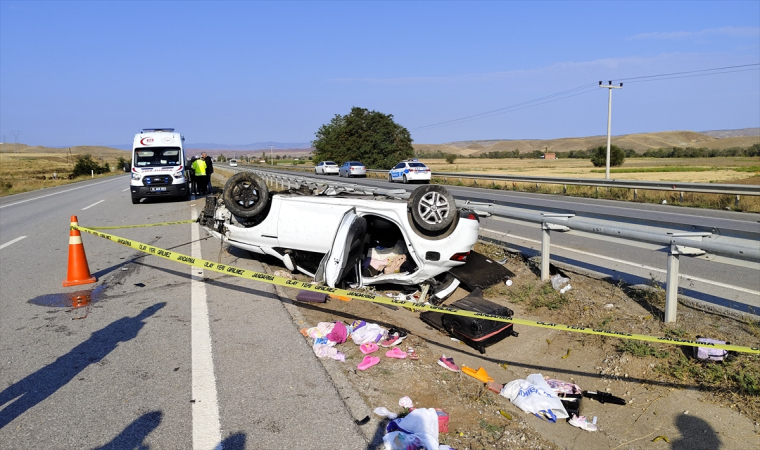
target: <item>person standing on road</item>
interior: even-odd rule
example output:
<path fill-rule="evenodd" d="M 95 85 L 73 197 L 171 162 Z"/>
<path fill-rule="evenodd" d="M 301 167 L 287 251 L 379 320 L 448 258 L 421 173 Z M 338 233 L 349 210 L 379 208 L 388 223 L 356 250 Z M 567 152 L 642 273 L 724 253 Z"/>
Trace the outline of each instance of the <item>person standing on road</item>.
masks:
<path fill-rule="evenodd" d="M 204 152 L 202 156 L 206 164 L 206 175 L 208 180 L 207 193 L 212 194 L 213 190 L 211 179 L 213 173 L 213 169 L 212 158 Z"/>
<path fill-rule="evenodd" d="M 189 187 L 190 191 L 193 195 L 197 194 L 197 188 L 195 174 L 195 170 L 192 165 L 196 159 L 194 156 L 189 159 L 188 164 L 188 172 L 190 183 Z"/>
<path fill-rule="evenodd" d="M 206 173 L 206 164 L 204 158 L 198 158 L 193 162 L 192 166 L 195 172 L 196 184 L 197 184 L 198 194 L 202 194 L 205 195 L 208 187 L 208 183 Z"/>

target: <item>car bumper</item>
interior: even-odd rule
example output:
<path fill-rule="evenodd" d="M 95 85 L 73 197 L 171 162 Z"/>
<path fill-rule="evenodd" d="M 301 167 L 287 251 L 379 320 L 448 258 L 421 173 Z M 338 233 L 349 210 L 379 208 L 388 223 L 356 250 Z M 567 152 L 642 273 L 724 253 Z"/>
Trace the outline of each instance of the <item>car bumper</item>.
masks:
<path fill-rule="evenodd" d="M 366 170 L 353 170 L 347 173 L 350 176 L 357 176 L 361 177 L 366 176 Z"/>
<path fill-rule="evenodd" d="M 159 186 L 136 186 L 132 185 L 130 186 L 131 196 L 134 198 L 159 197 L 165 196 L 170 197 L 185 197 L 188 193 L 188 184 L 171 184 L 173 185 Z M 166 190 L 155 190 L 158 188 L 164 189 Z"/>

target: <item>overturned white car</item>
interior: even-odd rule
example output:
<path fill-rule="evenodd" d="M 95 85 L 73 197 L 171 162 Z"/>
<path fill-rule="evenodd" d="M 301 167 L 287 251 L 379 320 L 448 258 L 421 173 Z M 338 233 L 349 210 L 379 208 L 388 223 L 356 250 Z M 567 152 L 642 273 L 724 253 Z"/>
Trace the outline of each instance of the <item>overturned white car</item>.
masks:
<path fill-rule="evenodd" d="M 209 196 L 199 221 L 212 235 L 235 247 L 276 257 L 291 271 L 300 271 L 332 287 L 347 284 L 358 286 L 382 283 L 417 285 L 464 264 L 478 237 L 479 219 L 476 212 L 457 208 L 453 197 L 443 186 L 431 185 L 418 188 L 408 200 L 378 195 L 366 195 L 338 192 L 317 194 L 305 187 L 271 195 L 264 181 L 254 173 L 242 172 L 234 175 L 227 182 L 221 197 Z"/>

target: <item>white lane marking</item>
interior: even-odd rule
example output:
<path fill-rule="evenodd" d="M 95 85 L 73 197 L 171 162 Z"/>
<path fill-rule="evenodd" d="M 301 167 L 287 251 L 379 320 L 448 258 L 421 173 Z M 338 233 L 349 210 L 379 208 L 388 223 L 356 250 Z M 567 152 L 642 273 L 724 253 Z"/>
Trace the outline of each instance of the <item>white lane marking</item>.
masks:
<path fill-rule="evenodd" d="M 0 209 L 7 207 L 12 206 L 31 201 L 71 191 L 84 188 L 93 186 L 112 181 L 117 180 L 121 180 L 120 176 L 115 178 L 104 181 L 86 185 L 87 186 L 81 186 L 74 188 L 53 193 L 41 196 L 4 205 L 0 205 Z"/>
<path fill-rule="evenodd" d="M 128 191 L 130 188 L 129 187 L 121 191 L 122 192 Z"/>
<path fill-rule="evenodd" d="M 666 270 L 637 263 L 627 261 L 583 251 L 567 247 L 551 244 L 551 247 L 585 255 L 601 259 L 615 262 L 661 273 L 667 273 Z M 712 285 L 739 291 L 754 295 L 760 295 L 760 291 L 757 291 L 701 278 L 679 273 L 679 278 L 701 282 Z M 539 244 L 541 243 L 540 241 L 484 228 L 482 230 L 501 235 Z"/>
<path fill-rule="evenodd" d="M 96 205 L 105 201 L 106 200 L 101 200 L 84 208 L 82 208 L 82 210 L 86 210 Z"/>
<path fill-rule="evenodd" d="M 221 435 L 216 386 L 214 372 L 208 311 L 205 286 L 203 282 L 203 269 L 193 266 L 191 276 L 191 318 L 192 396 L 193 450 L 206 450 L 217 449 L 221 447 Z M 199 239 L 199 225 L 195 224 L 191 229 L 191 253 L 194 258 L 202 258 Z M 197 210 L 193 209 L 193 220 L 198 216 Z"/>
<path fill-rule="evenodd" d="M 22 240 L 28 236 L 21 236 L 17 238 L 5 243 L 5 244 L 0 245 L 0 249 L 2 249 L 11 245 L 17 242 Z"/>

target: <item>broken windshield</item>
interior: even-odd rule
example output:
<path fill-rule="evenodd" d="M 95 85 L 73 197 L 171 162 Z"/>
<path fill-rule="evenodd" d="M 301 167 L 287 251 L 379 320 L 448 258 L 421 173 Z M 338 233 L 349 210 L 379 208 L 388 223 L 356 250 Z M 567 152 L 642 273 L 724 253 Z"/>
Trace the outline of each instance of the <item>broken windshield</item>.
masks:
<path fill-rule="evenodd" d="M 180 152 L 180 148 L 176 147 L 153 147 L 149 148 L 137 149 L 134 153 L 134 165 L 137 167 L 150 167 L 173 166 L 177 166 L 181 164 Z"/>

